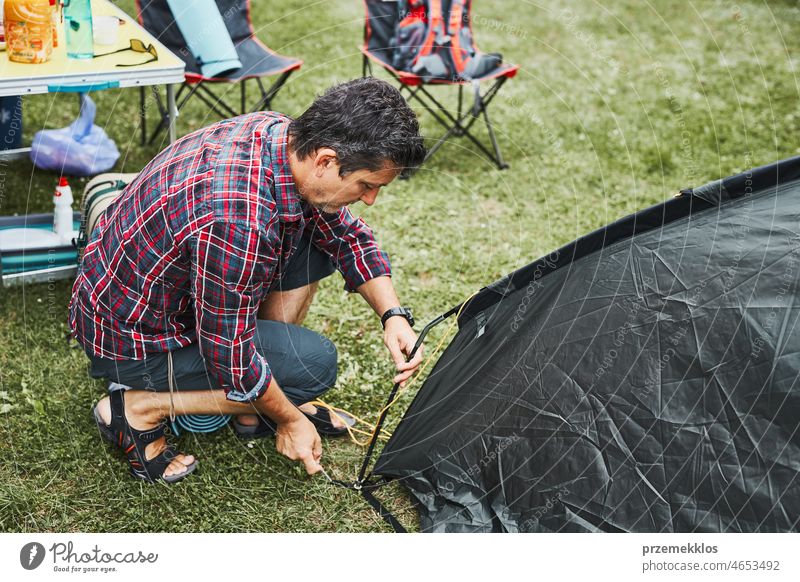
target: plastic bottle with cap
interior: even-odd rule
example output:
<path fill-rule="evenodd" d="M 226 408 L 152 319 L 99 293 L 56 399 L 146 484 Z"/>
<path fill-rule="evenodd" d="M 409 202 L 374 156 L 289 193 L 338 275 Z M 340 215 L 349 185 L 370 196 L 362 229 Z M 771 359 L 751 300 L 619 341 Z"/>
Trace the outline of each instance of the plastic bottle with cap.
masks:
<path fill-rule="evenodd" d="M 8 60 L 23 63 L 44 63 L 51 58 L 53 44 L 50 0 L 5 0 L 3 5 L 5 38 L 6 38 Z"/>
<path fill-rule="evenodd" d="M 66 178 L 62 176 L 55 190 L 54 197 L 54 231 L 59 237 L 62 244 L 68 244 L 72 239 L 74 235 L 73 222 L 73 211 L 72 207 L 73 199 L 72 192 Z"/>

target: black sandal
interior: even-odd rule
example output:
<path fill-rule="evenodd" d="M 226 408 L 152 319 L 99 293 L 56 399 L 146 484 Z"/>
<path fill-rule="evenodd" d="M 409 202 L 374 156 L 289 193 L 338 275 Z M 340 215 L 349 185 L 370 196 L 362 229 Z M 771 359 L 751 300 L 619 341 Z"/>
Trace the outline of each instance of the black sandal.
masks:
<path fill-rule="evenodd" d="M 275 423 L 268 418 L 259 414 L 257 424 L 252 425 L 248 425 L 240 423 L 237 416 L 233 417 L 232 425 L 234 432 L 239 438 L 247 440 L 264 438 L 275 435 L 277 428 Z"/>
<path fill-rule="evenodd" d="M 277 429 L 276 424 L 270 419 L 258 414 L 258 423 L 254 425 L 246 425 L 239 422 L 235 416 L 232 425 L 235 433 L 239 438 L 247 440 L 263 438 L 274 435 Z M 300 409 L 300 411 L 312 422 L 320 436 L 336 437 L 343 436 L 348 432 L 347 427 L 335 427 L 332 422 L 329 411 L 323 407 L 315 406 L 318 411 L 314 414 L 307 413 Z M 356 420 L 343 412 L 337 412 L 347 424 L 349 428 L 355 425 Z"/>
<path fill-rule="evenodd" d="M 126 455 L 133 477 L 152 483 L 161 480 L 167 483 L 174 483 L 186 477 L 197 468 L 197 459 L 188 465 L 186 471 L 177 475 L 165 477 L 163 473 L 178 453 L 172 445 L 168 445 L 161 453 L 152 459 L 147 460 L 145 452 L 146 446 L 165 435 L 166 424 L 162 423 L 153 429 L 142 431 L 133 428 L 129 425 L 124 412 L 124 390 L 115 390 L 110 393 L 111 409 L 111 423 L 107 424 L 103 421 L 96 406 L 92 412 L 102 436 L 122 451 Z"/>
<path fill-rule="evenodd" d="M 348 428 L 355 426 L 356 419 L 343 412 L 335 412 L 347 426 L 341 427 L 336 427 L 332 422 L 330 410 L 321 406 L 315 405 L 316 413 L 312 414 L 306 412 L 301 409 L 300 411 L 312 422 L 320 436 L 337 437 L 348 434 Z"/>

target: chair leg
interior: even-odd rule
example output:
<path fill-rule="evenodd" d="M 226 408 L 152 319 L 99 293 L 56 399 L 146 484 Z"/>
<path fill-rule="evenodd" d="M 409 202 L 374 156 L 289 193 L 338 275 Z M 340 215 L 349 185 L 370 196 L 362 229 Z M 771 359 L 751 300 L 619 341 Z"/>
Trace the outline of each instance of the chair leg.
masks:
<path fill-rule="evenodd" d="M 160 111 L 160 119 L 159 123 L 147 141 L 148 144 L 153 144 L 160 133 L 168 128 L 169 120 L 168 111 L 162 106 L 160 98 L 155 87 L 153 93 Z M 184 82 L 179 89 L 175 97 L 176 103 L 176 108 L 179 113 L 180 111 L 196 90 L 196 85 L 190 84 Z M 181 100 L 181 97 L 188 87 L 188 93 Z"/>
<path fill-rule="evenodd" d="M 455 125 L 460 122 L 458 118 L 454 117 L 435 97 L 422 86 L 419 86 L 414 89 L 409 89 L 409 99 L 415 99 L 446 129 L 450 129 L 451 125 Z M 431 106 L 430 104 L 434 104 L 435 108 Z"/>
<path fill-rule="evenodd" d="M 423 163 L 428 161 L 445 142 L 449 139 L 457 134 L 458 130 L 456 125 L 453 125 L 446 131 L 428 151 L 425 158 Z"/>
<path fill-rule="evenodd" d="M 497 93 L 500 87 L 506 79 L 502 78 L 497 80 L 483 96 L 477 96 L 478 103 L 467 112 L 463 112 L 463 86 L 459 86 L 458 117 L 454 116 L 422 85 L 409 90 L 408 100 L 417 100 L 446 131 L 429 150 L 424 161 L 429 160 L 441 147 L 449 139 L 455 136 L 466 137 L 490 160 L 501 170 L 509 167 L 502 156 L 491 121 L 488 115 L 487 107 Z M 477 119 L 482 116 L 486 125 L 492 150 L 488 148 L 472 134 L 470 130 Z"/>
<path fill-rule="evenodd" d="M 196 83 L 183 83 L 176 95 L 177 108 L 179 112 L 189 100 L 195 96 L 222 118 L 234 117 L 248 112 L 247 103 L 246 81 L 241 81 L 240 94 L 239 98 L 241 110 L 238 112 L 210 89 L 207 84 L 201 81 Z M 162 103 L 156 87 L 153 87 L 154 95 L 160 114 L 160 120 L 149 139 L 147 137 L 146 120 L 144 116 L 145 99 L 142 87 L 140 114 L 143 120 L 142 137 L 142 143 L 152 144 L 160 133 L 168 127 L 168 112 Z M 261 78 L 255 78 L 261 93 L 261 97 L 254 108 L 248 110 L 255 111 L 270 107 L 271 101 L 287 81 L 293 71 L 288 71 L 283 73 L 269 88 L 265 88 Z"/>
<path fill-rule="evenodd" d="M 149 140 L 148 140 L 145 134 L 144 141 L 149 145 L 153 143 L 157 135 L 166 128 L 168 113 L 161 101 L 160 95 L 157 86 L 152 86 L 151 91 L 154 101 L 159 111 L 158 122 Z"/>
<path fill-rule="evenodd" d="M 197 87 L 196 96 L 202 101 L 218 115 L 223 118 L 235 117 L 239 114 L 210 89 L 206 85 L 206 83 L 200 82 Z"/>
<path fill-rule="evenodd" d="M 488 115 L 488 109 L 483 105 L 482 111 L 487 129 L 494 151 L 494 161 L 500 170 L 506 169 L 510 166 L 503 159 L 493 128 L 492 124 Z"/>
<path fill-rule="evenodd" d="M 262 110 L 265 108 L 270 108 L 272 100 L 287 81 L 293 71 L 286 71 L 274 82 L 266 92 L 263 91 L 263 84 L 262 87 L 262 98 L 251 111 L 256 111 Z"/>
<path fill-rule="evenodd" d="M 267 90 L 266 90 L 262 81 L 260 77 L 256 77 L 256 81 L 260 91 L 262 99 L 267 95 Z"/>
<path fill-rule="evenodd" d="M 507 78 L 503 77 L 495 82 L 480 98 L 481 107 L 486 109 L 497 94 L 504 83 L 506 82 Z M 478 119 L 480 111 L 478 111 L 470 120 L 465 129 L 469 131 L 473 123 Z"/>
<path fill-rule="evenodd" d="M 463 115 L 463 93 L 464 85 L 458 85 L 458 101 L 457 118 L 461 119 Z M 464 136 L 464 131 L 460 128 L 453 135 L 460 136 Z"/>

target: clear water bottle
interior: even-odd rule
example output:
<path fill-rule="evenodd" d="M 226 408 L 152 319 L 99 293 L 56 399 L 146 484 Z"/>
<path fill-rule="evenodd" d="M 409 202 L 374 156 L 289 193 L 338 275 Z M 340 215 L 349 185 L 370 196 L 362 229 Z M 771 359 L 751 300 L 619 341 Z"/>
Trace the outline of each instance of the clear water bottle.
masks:
<path fill-rule="evenodd" d="M 63 11 L 67 54 L 69 58 L 80 59 L 93 59 L 93 38 L 91 0 L 64 0 Z"/>

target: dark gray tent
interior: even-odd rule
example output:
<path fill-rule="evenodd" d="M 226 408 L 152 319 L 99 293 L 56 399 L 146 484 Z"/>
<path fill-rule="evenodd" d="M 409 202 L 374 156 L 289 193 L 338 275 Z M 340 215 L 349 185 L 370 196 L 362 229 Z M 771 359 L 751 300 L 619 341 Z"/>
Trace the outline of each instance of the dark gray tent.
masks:
<path fill-rule="evenodd" d="M 430 374 L 377 461 L 374 474 L 401 481 L 419 505 L 422 531 L 626 531 L 653 532 L 796 531 L 800 522 L 800 389 L 796 386 L 800 364 L 800 296 L 800 158 L 794 158 L 700 187 L 590 234 L 488 286 L 466 304 L 459 317 L 459 331 Z"/>

